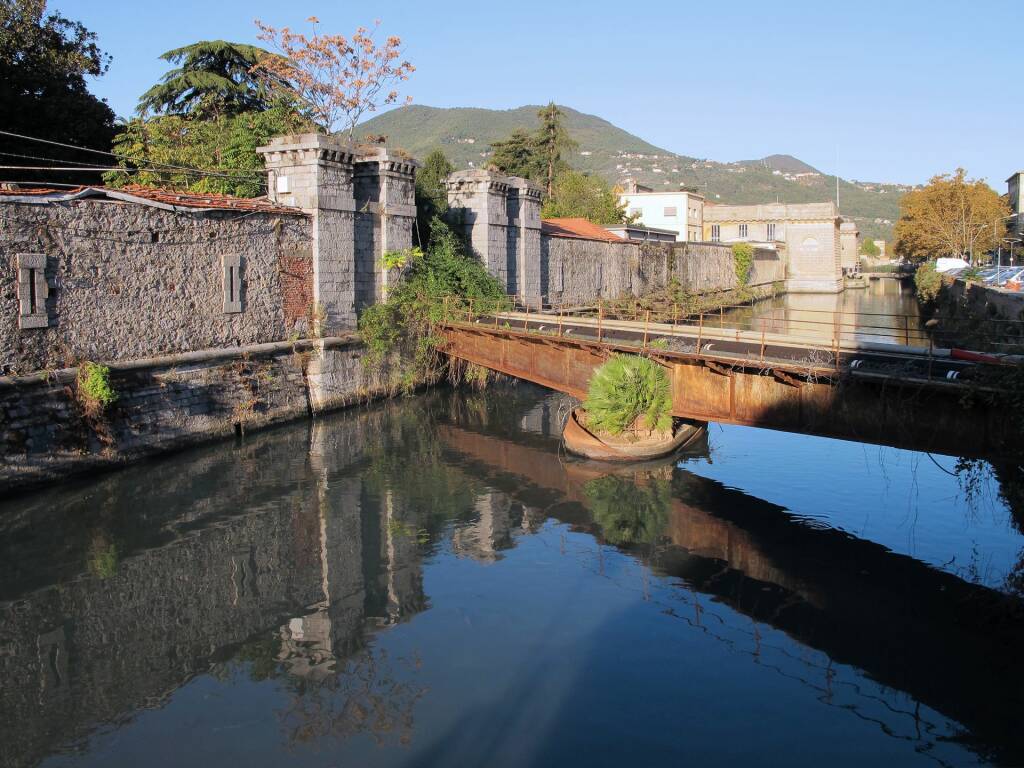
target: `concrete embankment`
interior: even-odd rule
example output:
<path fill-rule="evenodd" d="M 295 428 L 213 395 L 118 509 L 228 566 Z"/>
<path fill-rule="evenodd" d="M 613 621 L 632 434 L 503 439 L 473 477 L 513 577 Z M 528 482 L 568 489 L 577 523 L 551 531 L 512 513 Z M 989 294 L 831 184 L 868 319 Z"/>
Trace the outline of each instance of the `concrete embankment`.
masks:
<path fill-rule="evenodd" d="M 261 344 L 195 352 L 110 364 L 110 380 L 118 399 L 98 418 L 87 417 L 75 394 L 76 368 L 0 379 L 0 488 L 8 490 L 36 485 L 92 469 L 114 467 L 156 454 L 381 397 L 393 392 L 386 372 L 369 371 L 363 363 L 365 349 L 355 336 Z"/>

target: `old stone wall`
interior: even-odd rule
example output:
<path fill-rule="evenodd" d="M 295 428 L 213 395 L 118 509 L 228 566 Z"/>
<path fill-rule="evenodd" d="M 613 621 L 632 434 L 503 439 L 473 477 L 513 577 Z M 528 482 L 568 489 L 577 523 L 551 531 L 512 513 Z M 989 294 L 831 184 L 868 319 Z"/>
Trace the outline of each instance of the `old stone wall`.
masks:
<path fill-rule="evenodd" d="M 166 353 L 276 341 L 305 330 L 311 286 L 312 250 L 308 216 L 230 211 L 183 213 L 117 201 L 89 199 L 42 205 L 5 203 L 0 227 L 0 373 L 18 373 L 64 367 L 81 359 L 124 360 Z M 18 259 L 24 253 L 45 255 L 47 325 L 43 328 L 19 328 Z M 225 258 L 238 258 L 241 311 L 226 311 Z"/>
<path fill-rule="evenodd" d="M 612 299 L 624 296 L 641 296 L 665 289 L 674 278 L 683 290 L 696 293 L 728 290 L 738 286 L 731 247 L 709 243 L 669 242 L 613 242 L 544 236 L 541 249 L 541 273 L 544 277 L 545 302 L 557 305 L 582 305 L 601 299 Z M 756 249 L 749 284 L 753 286 L 769 285 L 785 278 L 785 264 L 779 253 L 768 249 Z"/>
<path fill-rule="evenodd" d="M 353 337 L 240 347 L 233 350 L 208 351 L 111 365 L 111 383 L 119 398 L 99 419 L 87 418 L 75 395 L 75 368 L 48 374 L 0 378 L 0 487 L 11 488 L 33 484 L 73 472 L 127 463 L 141 457 L 341 407 L 391 392 L 386 368 L 370 371 L 362 364 L 363 346 Z"/>

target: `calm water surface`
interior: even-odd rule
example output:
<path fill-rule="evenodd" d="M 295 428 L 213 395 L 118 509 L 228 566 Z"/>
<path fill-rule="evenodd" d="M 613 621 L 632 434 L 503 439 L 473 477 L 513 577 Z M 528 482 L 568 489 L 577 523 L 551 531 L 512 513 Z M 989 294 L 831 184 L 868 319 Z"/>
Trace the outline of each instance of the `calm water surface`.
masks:
<path fill-rule="evenodd" d="M 726 325 L 770 333 L 784 333 L 831 344 L 836 335 L 844 342 L 865 341 L 928 346 L 911 279 L 874 278 L 866 281 L 866 287 L 846 290 L 836 294 L 787 294 L 748 306 L 725 310 L 722 320 Z M 714 327 L 716 316 L 707 314 L 704 321 Z"/>
<path fill-rule="evenodd" d="M 1019 764 L 1024 758 L 1022 616 L 1016 595 L 1024 582 L 1019 481 L 1009 469 L 782 433 L 712 426 L 708 445 L 678 461 L 625 470 L 573 460 L 558 450 L 562 398 L 521 385 L 472 395 L 440 392 L 269 431 L 0 503 L 0 763 L 4 766 L 167 766 L 844 765 Z"/>

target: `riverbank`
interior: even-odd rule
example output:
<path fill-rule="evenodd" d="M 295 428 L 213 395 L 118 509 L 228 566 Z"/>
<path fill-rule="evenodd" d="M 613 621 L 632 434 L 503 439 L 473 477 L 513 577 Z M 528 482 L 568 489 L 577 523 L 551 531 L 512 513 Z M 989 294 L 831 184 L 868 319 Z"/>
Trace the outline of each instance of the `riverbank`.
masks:
<path fill-rule="evenodd" d="M 75 395 L 77 367 L 16 377 L 0 377 L 0 485 L 7 490 L 36 486 L 88 471 L 116 467 L 158 454 L 296 419 L 303 418 L 393 394 L 397 390 L 389 378 L 387 366 L 370 371 L 362 362 L 367 351 L 356 335 L 254 345 L 195 352 L 109 364 L 111 385 L 117 399 L 98 416 L 89 416 Z"/>

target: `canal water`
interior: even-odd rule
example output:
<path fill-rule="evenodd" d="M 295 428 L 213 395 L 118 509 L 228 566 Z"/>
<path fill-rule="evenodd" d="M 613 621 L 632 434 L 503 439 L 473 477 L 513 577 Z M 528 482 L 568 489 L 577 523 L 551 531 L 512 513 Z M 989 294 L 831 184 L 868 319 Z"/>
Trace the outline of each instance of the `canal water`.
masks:
<path fill-rule="evenodd" d="M 844 342 L 864 341 L 922 346 L 928 346 L 928 339 L 914 294 L 912 279 L 874 278 L 865 281 L 866 287 L 846 290 L 836 294 L 786 294 L 749 305 L 725 310 L 720 321 L 728 327 L 737 327 L 758 332 L 781 333 L 830 344 L 837 338 Z M 704 321 L 714 328 L 716 317 L 709 314 Z"/>
<path fill-rule="evenodd" d="M 1024 763 L 1022 626 L 1024 496 L 1017 469 L 831 440 L 712 424 L 707 443 L 674 461 L 622 469 L 570 459 L 557 441 L 566 400 L 521 384 L 472 393 L 440 391 L 266 431 L 0 502 L 0 766 L 292 766 L 987 765 Z"/>

